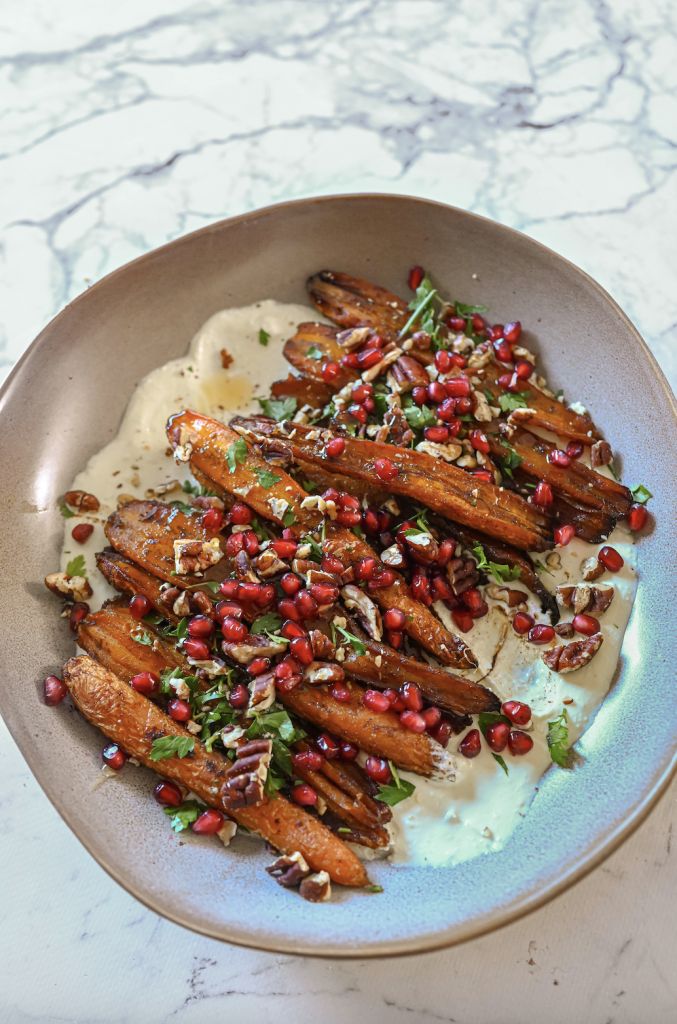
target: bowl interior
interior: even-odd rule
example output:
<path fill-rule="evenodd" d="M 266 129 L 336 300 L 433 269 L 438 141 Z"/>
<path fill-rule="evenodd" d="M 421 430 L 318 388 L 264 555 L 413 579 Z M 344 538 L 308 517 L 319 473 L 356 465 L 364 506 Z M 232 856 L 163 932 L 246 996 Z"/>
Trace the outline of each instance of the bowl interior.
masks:
<path fill-rule="evenodd" d="M 350 956 L 421 950 L 463 939 L 506 921 L 543 901 L 607 853 L 644 813 L 667 780 L 673 743 L 672 680 L 664 628 L 672 610 L 664 569 L 675 562 L 673 532 L 661 510 L 670 508 L 670 465 L 674 463 L 674 423 L 669 390 L 633 326 L 605 292 L 577 268 L 525 236 L 460 210 L 396 195 L 305 199 L 218 223 L 138 259 L 91 288 L 47 326 L 4 387 L 0 407 L 5 436 L 13 441 L 12 457 L 4 459 L 5 528 L 0 535 L 0 612 L 12 641 L 2 647 L 1 711 L 42 787 L 87 848 L 116 879 L 154 910 L 215 937 L 276 950 Z M 549 771 L 526 819 L 503 850 L 447 870 L 374 866 L 373 877 L 385 887 L 382 895 L 343 892 L 329 905 L 313 906 L 290 896 L 261 873 L 270 856 L 251 840 L 239 839 L 237 856 L 214 844 L 173 836 L 149 794 L 150 773 L 140 769 L 96 788 L 101 737 L 71 709 L 48 710 L 40 700 L 41 679 L 70 655 L 73 645 L 40 581 L 56 564 L 63 529 L 57 500 L 85 460 L 113 436 L 136 381 L 148 370 L 184 352 L 194 332 L 216 310 L 269 297 L 284 301 L 305 301 L 304 279 L 319 268 L 345 269 L 401 291 L 411 263 L 426 265 L 451 297 L 485 304 L 495 322 L 518 318 L 528 327 L 528 343 L 541 350 L 551 383 L 584 401 L 614 447 L 621 450 L 624 480 L 650 486 L 658 525 L 638 546 L 640 585 L 613 690 L 579 744 L 582 760 L 574 772 Z"/>

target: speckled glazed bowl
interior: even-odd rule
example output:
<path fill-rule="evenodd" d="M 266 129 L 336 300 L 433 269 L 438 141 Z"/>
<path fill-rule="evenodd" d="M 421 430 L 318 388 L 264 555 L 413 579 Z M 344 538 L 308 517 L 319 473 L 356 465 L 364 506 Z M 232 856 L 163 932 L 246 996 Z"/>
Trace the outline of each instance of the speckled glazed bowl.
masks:
<path fill-rule="evenodd" d="M 0 710 L 39 783 L 86 848 L 117 881 L 153 910 L 209 936 L 271 950 L 347 957 L 419 951 L 457 942 L 504 924 L 563 890 L 608 854 L 640 822 L 669 780 L 674 743 L 674 673 L 666 624 L 675 620 L 668 571 L 677 562 L 671 512 L 674 483 L 674 403 L 663 377 L 632 324 L 599 285 L 561 257 L 513 230 L 450 207 L 407 197 L 360 195 L 301 200 L 224 221 L 180 239 L 123 267 L 84 293 L 45 328 L 18 365 L 1 393 L 0 422 L 5 440 L 2 489 L 5 514 L 0 539 L 0 612 L 5 629 Z M 613 688 L 578 747 L 582 758 L 574 772 L 550 770 L 528 815 L 504 849 L 448 870 L 373 866 L 373 877 L 385 887 L 379 896 L 339 890 L 331 904 L 311 905 L 273 884 L 262 869 L 271 859 L 260 844 L 239 839 L 237 853 L 189 835 L 177 838 L 160 819 L 149 795 L 150 773 L 138 768 L 112 784 L 95 787 L 102 739 L 67 703 L 51 710 L 41 702 L 41 680 L 72 653 L 72 642 L 41 580 L 56 565 L 63 527 L 57 500 L 88 457 L 113 436 L 136 381 L 152 368 L 184 352 L 194 332 L 216 309 L 266 298 L 305 302 L 304 280 L 320 267 L 340 268 L 399 290 L 412 262 L 424 264 L 454 293 L 488 305 L 493 321 L 519 317 L 531 330 L 530 342 L 541 349 L 550 381 L 585 401 L 595 419 L 622 454 L 624 479 L 645 482 L 654 494 L 655 530 L 638 545 L 640 585 Z"/>

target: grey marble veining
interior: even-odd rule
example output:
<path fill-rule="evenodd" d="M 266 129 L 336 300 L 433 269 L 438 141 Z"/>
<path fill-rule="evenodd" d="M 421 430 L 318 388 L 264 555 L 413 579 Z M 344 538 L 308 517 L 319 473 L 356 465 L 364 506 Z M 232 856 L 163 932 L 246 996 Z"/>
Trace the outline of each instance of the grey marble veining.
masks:
<path fill-rule="evenodd" d="M 0 221 L 2 233 L 0 288 L 0 375 L 6 373 L 44 323 L 92 281 L 148 249 L 221 217 L 295 196 L 361 190 L 414 193 L 452 203 L 520 228 L 579 264 L 604 285 L 632 317 L 672 382 L 676 381 L 677 294 L 674 287 L 677 138 L 677 9 L 671 0 L 505 0 L 407 0 L 298 0 L 188 3 L 177 0 L 118 0 L 114 5 L 29 0 L 4 8 L 0 38 Z M 458 949 L 393 962 L 314 962 L 226 947 L 180 930 L 145 910 L 108 879 L 61 823 L 1 727 L 0 850 L 4 887 L 0 910 L 0 1007 L 4 1021 L 206 1022 L 225 1016 L 242 1021 L 340 1021 L 355 1016 L 376 1022 L 455 1021 L 465 1024 L 523 1021 L 660 1024 L 675 1014 L 674 919 L 667 895 L 674 891 L 673 806 L 668 796 L 623 848 L 578 886 L 524 921 Z"/>

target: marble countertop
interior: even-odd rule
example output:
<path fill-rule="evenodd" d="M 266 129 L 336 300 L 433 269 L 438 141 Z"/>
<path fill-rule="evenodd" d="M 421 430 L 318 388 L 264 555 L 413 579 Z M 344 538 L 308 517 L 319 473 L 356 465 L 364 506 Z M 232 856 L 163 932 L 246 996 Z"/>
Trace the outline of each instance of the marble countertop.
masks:
<path fill-rule="evenodd" d="M 46 321 L 93 280 L 160 243 L 225 216 L 294 196 L 351 191 L 405 192 L 451 202 L 519 228 L 581 265 L 608 289 L 638 326 L 673 385 L 677 379 L 677 293 L 674 289 L 677 119 L 676 8 L 667 0 L 505 0 L 407 0 L 187 2 L 178 0 L 116 0 L 115 5 L 29 0 L 14 6 L 0 36 L 1 71 L 0 218 L 2 237 L 0 376 L 5 374 Z M 208 1022 L 223 1016 L 242 1021 L 342 1021 L 348 1017 L 391 1022 L 658 1024 L 675 1018 L 675 858 L 671 851 L 675 788 L 624 846 L 577 886 L 528 918 L 459 948 L 395 961 L 314 961 L 229 947 L 182 930 L 144 909 L 102 872 L 63 824 L 33 779 L 5 729 L 0 724 L 0 865 L 2 869 L 0 1014 L 4 1022 Z"/>

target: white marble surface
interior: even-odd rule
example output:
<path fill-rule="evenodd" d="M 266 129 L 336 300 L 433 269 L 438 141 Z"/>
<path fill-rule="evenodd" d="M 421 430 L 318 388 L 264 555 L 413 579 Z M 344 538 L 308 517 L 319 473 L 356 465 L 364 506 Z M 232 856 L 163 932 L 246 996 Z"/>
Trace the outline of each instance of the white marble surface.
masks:
<path fill-rule="evenodd" d="M 107 5 L 79 0 L 27 0 L 0 8 L 0 217 L 2 240 L 0 372 L 5 373 L 44 323 L 91 281 L 146 250 L 214 219 L 289 197 L 356 189 L 406 192 L 450 201 L 518 227 L 573 259 L 606 286 L 638 325 L 672 382 L 677 378 L 675 262 L 677 108 L 676 9 L 671 0 L 522 0 L 449 2 L 362 0 L 345 2 L 122 0 Z M 3 1021 L 142 1022 L 273 1021 L 417 1021 L 659 1024 L 675 1018 L 674 921 L 675 856 L 671 854 L 672 802 L 669 795 L 625 846 L 573 890 L 520 923 L 457 949 L 393 962 L 320 962 L 231 948 L 183 931 L 144 909 L 106 877 L 57 818 L 2 726 L 0 733 L 0 863 L 4 892 L 0 907 L 0 1016 Z"/>

